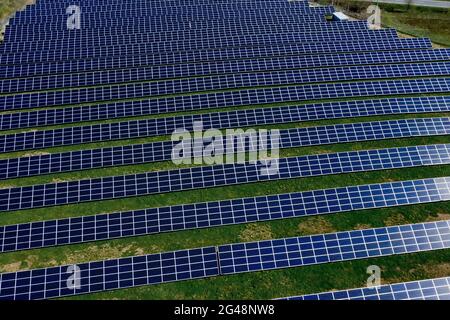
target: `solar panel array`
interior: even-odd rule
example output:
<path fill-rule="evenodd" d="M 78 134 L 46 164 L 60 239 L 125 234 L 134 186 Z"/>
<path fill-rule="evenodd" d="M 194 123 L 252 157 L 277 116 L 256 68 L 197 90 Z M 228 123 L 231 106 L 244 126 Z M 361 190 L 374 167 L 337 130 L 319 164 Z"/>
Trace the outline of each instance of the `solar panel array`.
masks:
<path fill-rule="evenodd" d="M 400 39 L 394 29 L 373 30 L 365 21 L 335 21 L 333 6 L 312 7 L 305 1 L 259 0 L 79 0 L 80 28 L 71 30 L 66 10 L 74 1 L 39 0 L 11 17 L 0 46 L 0 216 L 0 252 L 11 255 L 28 249 L 49 253 L 54 246 L 87 245 L 91 242 L 119 239 L 125 243 L 131 237 L 202 228 L 351 212 L 356 216 L 362 210 L 450 201 L 450 180 L 444 166 L 450 163 L 450 58 L 450 49 L 432 49 L 429 38 Z M 223 239 L 216 239 L 220 245 L 38 269 L 0 273 L 0 299 L 42 299 L 248 272 L 297 267 L 450 248 L 450 220 L 223 245 Z M 187 191 L 201 195 L 202 189 L 221 187 L 232 191 L 239 184 L 283 183 L 285 179 L 317 178 L 321 176 L 420 167 L 444 168 L 431 178 L 325 188 L 267 195 L 256 192 L 252 196 L 229 199 L 222 198 L 206 202 L 159 203 L 153 208 L 138 200 L 178 191 L 182 200 Z M 178 129 L 193 131 L 199 121 L 205 130 L 238 129 L 270 125 L 281 130 L 268 132 L 269 145 L 265 146 L 244 132 L 223 143 L 226 155 L 244 154 L 275 146 L 293 156 L 238 163 L 187 165 L 179 169 L 171 162 L 177 142 L 166 137 Z M 443 278 L 383 286 L 374 290 L 364 288 L 292 297 L 286 299 L 449 299 L 449 279 Z M 337 144 L 389 140 L 415 141 L 401 146 L 373 148 Z M 124 200 L 121 209 L 90 213 L 90 204 L 102 206 L 103 200 Z M 297 148 L 326 145 L 336 151 L 304 153 Z M 55 206 L 65 216 L 45 219 L 38 214 Z M 80 276 L 80 286 L 69 287 L 71 273 Z M 140 169 L 139 165 L 151 163 L 161 170 Z M 132 209 L 123 198 L 137 199 Z M 358 117 L 384 117 L 360 122 Z M 198 148 L 206 148 L 209 142 L 203 141 Z M 59 173 L 70 177 L 60 180 Z M 270 138 L 279 137 L 279 144 Z"/>
<path fill-rule="evenodd" d="M 112 239 L 174 231 L 271 220 L 379 208 L 443 201 L 450 200 L 450 177 L 407 181 L 379 184 L 352 186 L 349 187 L 256 197 L 167 207 L 153 208 L 132 211 L 73 218 L 19 224 L 0 227 L 0 252 L 6 252 Z"/>
<path fill-rule="evenodd" d="M 304 156 L 261 161 L 196 167 L 163 171 L 158 171 L 132 175 L 109 177 L 22 187 L 0 189 L 0 211 L 11 211 L 99 200 L 104 200 L 197 189 L 265 181 L 356 172 L 362 172 L 420 166 L 426 166 L 450 164 L 450 143 L 440 145 L 428 145 L 398 148 L 368 150 Z"/>
<path fill-rule="evenodd" d="M 163 141 L 153 143 L 86 150 L 29 157 L 12 158 L 3 160 L 0 159 L 0 179 L 6 179 L 53 173 L 101 168 L 109 166 L 117 166 L 166 161 L 170 161 L 172 157 L 172 151 L 179 141 Z M 412 137 L 422 137 L 444 135 L 450 135 L 450 118 L 424 118 L 420 119 L 397 120 L 348 124 L 281 130 L 277 133 L 279 137 L 278 148 L 282 149 L 329 144 Z M 258 146 L 256 132 L 253 137 L 246 134 L 228 136 L 222 144 L 226 154 L 258 152 Z M 110 132 L 105 136 L 101 131 L 94 135 L 92 130 L 82 130 L 89 133 L 85 136 L 80 136 L 78 140 L 74 140 L 73 131 L 66 136 L 54 136 L 44 133 L 48 141 L 52 141 L 52 145 L 37 145 L 35 141 L 33 143 L 34 147 L 29 149 L 36 149 L 40 147 L 53 147 L 59 145 L 68 145 L 91 142 L 102 141 L 104 136 L 111 137 Z M 146 135 L 131 134 L 127 129 L 123 132 L 116 132 L 117 139 L 142 137 Z M 274 133 L 269 133 L 267 137 L 269 149 L 273 139 Z M 203 142 L 202 147 L 206 148 L 209 142 Z M 140 128 L 139 132 L 147 132 L 148 128 L 144 129 Z M 16 146 L 19 141 L 15 141 Z"/>
<path fill-rule="evenodd" d="M 295 267 L 342 261 L 348 261 L 372 257 L 378 257 L 445 249 L 450 248 L 450 226 L 448 221 L 424 223 L 309 236 L 234 244 L 170 252 L 110 260 L 98 261 L 68 266 L 62 266 L 0 274 L 0 299 L 42 299 L 138 286 L 248 272 Z M 67 286 L 76 269 L 79 285 Z"/>
<path fill-rule="evenodd" d="M 97 96 L 101 94 L 103 100 L 127 98 L 138 98 L 142 95 L 147 96 L 170 95 L 180 93 L 186 93 L 202 91 L 211 91 L 247 87 L 270 86 L 278 86 L 293 83 L 312 83 L 385 78 L 405 78 L 425 75 L 432 76 L 445 76 L 450 74 L 450 63 L 432 63 L 428 64 L 420 63 L 419 64 L 376 66 L 362 66 L 309 70 L 272 71 L 271 73 L 244 73 L 237 75 L 212 76 L 199 79 L 169 80 L 128 85 L 119 85 L 107 87 L 102 91 L 95 88 L 74 90 L 65 88 L 90 86 L 94 84 L 105 85 L 125 82 L 130 79 L 140 81 L 150 78 L 145 69 L 140 69 L 137 75 L 133 75 L 123 72 L 117 76 L 113 76 L 102 79 L 102 74 L 97 74 L 94 82 L 86 82 L 79 78 L 73 81 L 67 81 L 56 83 L 47 78 L 34 78 L 30 80 L 0 80 L 0 93 L 8 93 L 28 91 L 41 91 L 51 88 L 61 88 L 65 91 L 57 91 L 52 95 L 48 93 L 32 94 L 37 101 L 44 100 L 50 105 L 54 103 L 54 95 L 58 96 L 57 105 L 71 103 L 92 102 L 87 96 L 91 96 L 91 99 L 100 100 Z M 25 99 L 24 95 L 17 95 L 15 100 Z M 135 92 L 131 96 L 129 92 Z"/>

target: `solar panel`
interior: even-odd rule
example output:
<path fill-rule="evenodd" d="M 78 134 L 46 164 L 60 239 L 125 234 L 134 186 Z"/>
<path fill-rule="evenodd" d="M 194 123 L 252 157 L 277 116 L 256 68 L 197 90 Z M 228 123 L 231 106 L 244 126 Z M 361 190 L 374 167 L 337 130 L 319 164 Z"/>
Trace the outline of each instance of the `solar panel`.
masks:
<path fill-rule="evenodd" d="M 143 21 L 136 21 L 136 24 L 128 24 L 123 27 L 133 29 L 139 28 L 142 29 L 149 29 L 149 32 L 168 32 L 194 30 L 207 30 L 216 31 L 221 30 L 222 32 L 225 30 L 258 30 L 267 29 L 276 30 L 290 28 L 288 27 L 280 27 L 278 21 L 272 23 L 266 22 L 259 22 L 262 23 L 267 23 L 267 26 L 262 27 L 257 24 L 252 24 L 248 22 L 234 21 L 233 22 L 222 20 L 220 20 L 213 24 L 209 21 L 198 21 L 194 23 L 182 23 L 178 22 L 170 23 L 165 23 L 161 25 L 156 25 Z M 26 38 L 25 33 L 32 33 L 31 26 L 36 28 L 40 25 L 20 25 L 18 26 L 14 26 L 14 30 L 8 32 L 8 40 L 12 39 L 9 37 L 20 36 L 23 42 Z M 42 29 L 46 25 L 42 25 L 41 30 L 36 30 L 34 31 L 42 33 L 50 33 L 57 32 L 61 34 L 63 33 L 67 34 L 67 30 L 63 28 L 59 29 L 47 30 Z M 103 26 L 83 26 L 84 29 L 93 28 L 102 30 L 106 28 L 107 25 Z M 325 23 L 325 20 L 314 20 L 320 23 Z M 111 28 L 117 28 L 121 25 L 112 25 Z M 238 26 L 244 23 L 248 26 Z M 47 34 L 41 37 L 48 38 Z"/>
<path fill-rule="evenodd" d="M 154 4 L 142 3 L 121 3 L 89 4 L 83 3 L 83 11 L 92 15 L 94 13 L 99 14 L 109 12 L 133 12 L 139 9 L 147 13 L 148 16 L 165 15 L 205 14 L 211 12 L 236 12 L 236 14 L 243 11 L 248 11 L 252 12 L 270 9 L 284 14 L 296 13 L 313 14 L 320 12 L 329 12 L 332 7 L 312 7 L 302 4 L 296 4 L 288 5 L 284 3 L 238 2 L 231 3 L 213 3 L 209 2 L 200 6 L 187 3 L 180 4 L 180 6 L 155 6 Z M 53 5 L 49 4 L 38 4 L 25 11 L 17 13 L 14 18 L 26 22 L 24 18 L 31 17 L 40 17 L 50 12 L 60 12 L 61 9 L 65 9 L 69 4 L 58 4 Z"/>
<path fill-rule="evenodd" d="M 175 0 L 155 1 L 150 2 L 145 0 L 138 0 L 130 2 L 129 1 L 109 0 L 107 1 L 83 1 L 83 3 L 92 6 L 104 7 L 129 5 L 133 2 L 133 5 L 143 6 L 143 5 L 156 8 L 160 8 L 171 7 L 169 8 L 180 7 L 184 8 L 213 5 L 212 4 L 211 0 L 204 0 L 202 1 L 198 0 L 187 2 L 184 0 L 173 1 Z M 290 1 L 268 0 L 262 2 L 258 0 L 232 1 L 223 1 L 215 0 L 213 4 L 222 6 L 226 5 L 241 6 L 246 6 L 244 5 L 255 7 L 255 6 L 268 7 L 290 7 L 292 6 L 309 7 L 309 2 L 301 0 Z M 33 7 L 30 7 L 31 10 L 45 9 L 50 9 L 59 8 L 63 5 L 72 4 L 72 2 L 68 0 L 62 0 L 58 2 L 48 1 L 42 1 L 37 2 Z"/>
<path fill-rule="evenodd" d="M 243 19 L 248 20 L 252 19 L 267 18 L 288 19 L 287 21 L 297 20 L 296 18 L 301 17 L 300 21 L 319 19 L 321 15 L 330 14 L 334 12 L 334 7 L 320 7 L 318 11 L 314 8 L 304 8 L 300 7 L 286 8 L 272 8 L 269 10 L 256 7 L 251 10 L 245 10 L 233 11 L 220 9 L 218 10 L 209 10 L 202 8 L 196 12 L 172 12 L 162 15 L 158 12 L 151 9 L 143 8 L 139 8 L 123 9 L 119 11 L 109 11 L 95 12 L 83 11 L 83 19 L 89 25 L 93 23 L 96 25 L 103 25 L 101 21 L 110 21 L 115 19 L 124 20 L 131 18 L 142 18 L 147 17 L 153 20 L 162 22 L 185 21 L 218 20 Z M 24 25 L 47 25 L 54 26 L 63 23 L 67 20 L 67 16 L 60 11 L 50 15 L 29 15 L 25 17 L 18 15 L 11 19 L 11 26 Z"/>
<path fill-rule="evenodd" d="M 355 172 L 395 169 L 422 166 L 442 165 L 450 163 L 450 144 L 414 146 L 409 147 L 358 151 L 302 156 L 298 157 L 275 159 L 271 162 L 263 161 L 244 163 L 237 163 L 159 171 L 124 176 L 108 177 L 4 189 L 0 189 L 0 211 L 11 211 L 77 203 L 147 195 L 188 190 L 266 181 Z"/>
<path fill-rule="evenodd" d="M 72 218 L 25 223 L 0 227 L 0 252 L 7 252 L 112 239 L 184 230 L 289 218 L 327 214 L 369 209 L 382 208 L 450 200 L 450 177 L 394 182 L 319 190 L 237 199 L 163 207 Z"/>
<path fill-rule="evenodd" d="M 181 16 L 185 17 L 208 16 L 212 14 L 218 14 L 226 16 L 238 17 L 242 15 L 268 15 L 267 5 L 262 7 L 254 4 L 249 5 L 248 3 L 240 6 L 231 3 L 224 6 L 217 4 L 212 4 L 203 6 L 191 7 L 162 7 L 156 8 L 144 4 L 139 6 L 126 4 L 118 6 L 117 5 L 101 6 L 82 6 L 86 8 L 83 12 L 87 14 L 86 19 L 93 19 L 106 18 L 111 19 L 112 15 L 118 13 L 118 17 L 125 16 L 146 16 L 150 17 L 159 16 Z M 29 10 L 19 11 L 13 18 L 14 24 L 23 23 L 28 23 L 29 21 L 42 23 L 55 20 L 49 18 L 45 19 L 50 10 L 42 10 L 38 7 L 33 10 Z M 312 8 L 304 6 L 276 7 L 270 6 L 270 13 L 289 16 L 295 14 L 302 14 L 307 15 L 319 12 L 328 12 L 331 7 L 324 7 Z M 57 12 L 66 7 L 59 5 L 57 10 L 51 10 Z M 58 16 L 55 17 L 58 21 Z"/>
<path fill-rule="evenodd" d="M 161 161 L 170 161 L 172 157 L 172 151 L 178 142 L 166 141 L 152 143 L 78 151 L 0 160 L 0 179 L 6 179 L 46 174 L 115 166 L 137 164 Z M 430 118 L 426 119 L 414 119 L 371 122 L 289 129 L 279 131 L 279 149 L 329 144 L 412 137 L 423 137 L 450 134 L 450 118 Z M 247 139 L 248 134 L 240 134 L 234 140 L 233 144 L 229 145 L 228 140 L 224 141 L 223 146 L 227 153 L 253 152 L 258 151 L 258 146 Z M 66 145 L 74 141 L 71 135 L 67 139 L 58 135 L 60 145 Z M 86 139 L 80 138 L 83 142 L 96 142 L 95 137 L 88 141 L 89 135 Z M 46 135 L 48 141 L 55 141 L 50 136 Z M 206 147 L 209 143 L 204 143 L 202 147 Z M 242 147 L 236 141 L 242 143 Z M 126 138 L 130 138 L 129 133 Z"/>
<path fill-rule="evenodd" d="M 46 299 L 69 295 L 125 288 L 141 285 L 147 285 L 207 277 L 219 275 L 215 247 L 205 247 L 203 248 L 160 253 L 143 256 L 84 263 L 73 266 L 63 266 L 27 271 L 20 271 L 16 273 L 6 273 L 0 274 L 0 300 L 11 299 L 24 300 Z M 76 285 L 68 286 L 70 278 L 78 270 L 82 282 L 79 289 Z"/>
<path fill-rule="evenodd" d="M 159 16 L 149 19 L 146 17 L 120 17 L 109 19 L 91 20 L 81 19 L 81 28 L 90 28 L 127 25 L 129 26 L 150 25 L 153 31 L 166 31 L 177 30 L 217 28 L 218 24 L 229 25 L 243 24 L 256 25 L 264 23 L 273 24 L 279 24 L 312 23 L 318 21 L 326 21 L 324 14 L 318 14 L 316 15 L 282 16 L 252 17 L 234 17 L 221 19 L 219 18 L 208 20 L 196 20 L 190 21 L 186 19 L 182 20 L 168 16 Z M 29 23 L 18 25 L 14 25 L 15 29 L 21 32 L 51 32 L 54 30 L 62 30 L 67 29 L 67 15 L 62 15 L 63 20 L 57 21 L 50 21 L 46 23 L 38 24 Z"/>
<path fill-rule="evenodd" d="M 200 10 L 227 10 L 231 11 L 240 10 L 269 9 L 282 9 L 305 10 L 311 9 L 306 2 L 294 2 L 282 1 L 272 2 L 250 1 L 228 2 L 223 2 L 211 1 L 203 3 L 181 2 L 176 5 L 165 2 L 154 2 L 142 1 L 130 3 L 122 2 L 90 3 L 83 2 L 86 8 L 86 12 L 118 11 L 137 8 L 142 9 L 148 9 L 160 15 L 169 14 L 189 12 L 196 12 Z M 27 16 L 42 15 L 49 11 L 57 10 L 66 7 L 69 2 L 55 3 L 44 3 L 40 2 L 24 11 L 18 13 L 19 16 Z"/>
<path fill-rule="evenodd" d="M 431 61 L 450 61 L 450 49 L 437 49 L 433 50 L 386 52 L 373 52 L 300 56 L 289 56 L 270 58 L 217 61 L 199 63 L 157 66 L 148 65 L 147 56 L 139 57 L 126 57 L 122 59 L 108 58 L 100 58 L 88 60 L 60 61 L 62 62 L 31 64 L 23 64 L 19 66 L 0 66 L 0 78 L 13 78 L 39 76 L 51 74 L 62 74 L 48 77 L 48 81 L 55 83 L 62 82 L 74 83 L 74 76 L 87 83 L 116 77 L 120 74 L 128 72 L 134 76 L 141 72 L 146 72 L 151 79 L 156 80 L 161 79 L 190 77 L 195 76 L 276 70 L 342 66 L 408 62 Z M 95 72 L 87 72 L 87 71 L 99 70 Z M 126 68 L 129 70 L 117 70 Z M 75 74 L 77 72 L 84 72 Z"/>
<path fill-rule="evenodd" d="M 244 243 L 219 246 L 220 274 L 224 275 L 237 273 L 293 267 L 384 256 L 426 251 L 446 248 L 450 248 L 450 231 L 449 220 L 424 223 L 417 224 L 342 232 L 319 235 Z"/>
<path fill-rule="evenodd" d="M 311 42 L 324 41 L 352 41 L 370 39 L 397 39 L 397 35 L 395 29 L 385 29 L 381 30 L 354 30 L 349 35 L 348 31 L 334 32 L 325 31 L 320 33 L 288 33 L 249 35 L 227 36 L 192 39 L 187 39 L 176 41 L 168 41 L 152 42 L 153 36 L 146 34 L 123 35 L 111 37 L 65 39 L 46 41 L 13 43 L 6 46 L 0 46 L 0 53 L 5 54 L 17 52 L 23 52 L 32 51 L 36 53 L 55 50 L 62 51 L 66 51 L 81 50 L 81 54 L 88 55 L 96 51 L 96 47 L 135 45 L 145 43 L 152 43 L 152 46 L 148 53 L 173 52 L 179 51 L 234 47 L 247 48 L 245 47 L 272 46 L 276 46 L 282 44 Z"/>
<path fill-rule="evenodd" d="M 429 39 L 417 38 L 410 39 L 387 39 L 382 41 L 366 42 L 339 42 L 317 43 L 290 44 L 282 46 L 272 46 L 257 48 L 235 48 L 204 50 L 155 54 L 151 58 L 151 65 L 174 64 L 188 62 L 199 62 L 213 60 L 221 60 L 275 56 L 324 53 L 331 52 L 381 51 L 386 50 L 413 49 L 427 49 L 431 48 L 431 43 Z M 41 52 L 27 52 L 11 54 L 5 54 L 0 56 L 0 64 L 20 64 L 24 62 L 38 62 L 77 59 L 84 59 L 88 57 L 76 50 L 75 51 Z M 95 54 L 90 56 L 91 58 L 108 56 L 121 57 L 126 56 L 147 55 L 152 49 L 152 43 L 148 43 L 131 46 L 122 46 L 97 48 Z"/>
<path fill-rule="evenodd" d="M 297 122 L 317 120 L 400 114 L 446 112 L 450 111 L 450 96 L 428 96 L 424 97 L 396 98 L 344 101 L 269 108 L 249 109 L 193 115 L 182 115 L 178 116 L 134 121 L 125 121 L 101 126 L 101 132 L 116 132 L 120 130 L 138 128 L 145 136 L 168 135 L 178 128 L 184 128 L 192 131 L 194 121 L 201 121 L 205 130 L 213 128 L 217 129 Z M 62 124 L 107 119 L 114 119 L 126 117 L 133 117 L 152 114 L 151 110 L 145 108 L 137 109 L 132 109 L 121 106 L 115 108 L 71 107 L 60 109 L 49 109 L 27 112 L 22 112 L 6 114 L 0 114 L 0 130 L 5 130 Z M 68 136 L 81 136 L 83 130 L 93 130 L 78 128 L 51 131 L 47 130 L 46 135 L 62 135 L 66 141 Z M 25 139 L 32 139 L 28 135 Z M 72 130 L 68 133 L 64 130 Z M 130 137 L 134 136 L 130 132 Z"/>
<path fill-rule="evenodd" d="M 179 3 L 155 2 L 143 1 L 145 2 L 122 3 L 113 3 L 109 2 L 95 5 L 91 2 L 84 6 L 83 11 L 90 12 L 119 11 L 134 8 L 151 9 L 151 12 L 161 15 L 188 12 L 195 12 L 206 9 L 212 9 L 216 10 L 220 9 L 233 11 L 238 10 L 254 10 L 255 8 L 262 9 L 273 9 L 278 8 L 283 9 L 302 10 L 309 9 L 308 5 L 303 1 L 297 1 L 294 3 L 287 1 L 265 2 L 259 1 L 220 2 L 214 1 L 215 2 L 207 1 L 202 4 L 183 1 Z M 27 16 L 44 15 L 50 11 L 66 8 L 71 2 L 48 2 L 44 3 L 40 1 L 39 2 L 23 11 L 16 12 L 16 16 Z"/>
<path fill-rule="evenodd" d="M 174 281 L 246 272 L 312 265 L 330 262 L 345 261 L 367 258 L 444 249 L 450 247 L 450 231 L 449 220 L 424 223 L 326 234 L 302 237 L 224 245 L 217 247 L 210 247 L 157 254 L 85 263 L 69 266 L 62 266 L 0 274 L 0 299 L 41 299 L 94 292 Z M 73 277 L 75 271 L 79 286 L 72 285 L 69 277 Z"/>
<path fill-rule="evenodd" d="M 133 26 L 99 27 L 94 29 L 66 30 L 55 30 L 50 33 L 24 33 L 14 28 L 7 28 L 4 37 L 5 42 L 9 44 L 20 42 L 34 41 L 53 40 L 83 37 L 90 38 L 106 36 L 146 33 L 154 37 L 154 41 L 159 41 L 180 40 L 189 38 L 193 39 L 205 37 L 253 34 L 288 33 L 308 33 L 324 31 L 355 30 L 361 30 L 369 28 L 367 22 L 363 21 L 339 21 L 335 22 L 317 22 L 313 24 L 279 24 L 249 25 L 222 25 L 213 29 L 196 29 L 154 32 L 151 26 L 145 25 Z"/>
<path fill-rule="evenodd" d="M 426 78 L 418 79 L 378 81 L 335 83 L 329 83 L 284 87 L 242 89 L 238 91 L 228 91 L 212 93 L 204 93 L 171 97 L 162 97 L 150 99 L 113 102 L 107 102 L 102 104 L 90 105 L 91 108 L 111 108 L 124 107 L 132 109 L 145 109 L 150 110 L 152 114 L 220 108 L 279 103 L 284 103 L 328 99 L 401 95 L 426 93 L 430 94 L 445 93 L 450 91 L 450 78 Z M 39 94 L 35 93 L 30 95 L 0 96 L 0 111 L 35 108 L 39 106 L 59 106 L 63 104 L 55 95 L 53 101 L 38 99 Z M 140 92 L 140 97 L 145 98 L 146 92 Z M 102 99 L 100 95 L 96 99 Z M 78 105 L 83 101 L 77 101 Z"/>
<path fill-rule="evenodd" d="M 99 72 L 93 73 L 88 77 L 77 75 L 70 77 L 63 77 L 64 81 L 60 81 L 62 77 L 44 77 L 25 79 L 0 80 L 0 93 L 8 94 L 32 91 L 54 89 L 60 88 L 64 90 L 42 92 L 37 94 L 31 92 L 13 96 L 19 101 L 31 94 L 38 103 L 37 107 L 44 105 L 38 101 L 44 101 L 46 106 L 56 105 L 55 99 L 58 105 L 92 102 L 101 100 L 124 99 L 139 97 L 143 95 L 153 96 L 179 94 L 263 86 L 273 86 L 303 84 L 323 82 L 354 81 L 358 80 L 442 76 L 450 75 L 450 62 L 420 63 L 366 66 L 355 66 L 328 68 L 244 73 L 237 73 L 182 79 L 176 79 L 152 81 L 153 68 L 141 68 L 133 71 Z M 96 87 L 75 89 L 77 87 L 85 87 L 94 86 Z M 229 73 L 233 70 L 224 69 L 225 73 Z M 139 83 L 127 83 L 131 80 Z"/>
<path fill-rule="evenodd" d="M 282 300 L 450 300 L 450 277 L 445 278 L 438 278 L 390 284 L 372 287 L 333 291 L 315 294 L 309 294 L 301 296 L 296 296 L 279 299 Z"/>

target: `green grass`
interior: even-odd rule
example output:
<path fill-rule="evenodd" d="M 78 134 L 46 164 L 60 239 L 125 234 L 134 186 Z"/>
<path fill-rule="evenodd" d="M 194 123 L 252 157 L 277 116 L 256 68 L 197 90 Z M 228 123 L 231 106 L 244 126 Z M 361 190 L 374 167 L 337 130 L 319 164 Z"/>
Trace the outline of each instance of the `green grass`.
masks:
<path fill-rule="evenodd" d="M 450 47 L 450 9 L 435 9 L 420 7 L 414 7 L 406 8 L 403 6 L 381 5 L 382 11 L 382 25 L 394 28 L 403 33 L 419 37 L 428 37 L 435 43 Z"/>

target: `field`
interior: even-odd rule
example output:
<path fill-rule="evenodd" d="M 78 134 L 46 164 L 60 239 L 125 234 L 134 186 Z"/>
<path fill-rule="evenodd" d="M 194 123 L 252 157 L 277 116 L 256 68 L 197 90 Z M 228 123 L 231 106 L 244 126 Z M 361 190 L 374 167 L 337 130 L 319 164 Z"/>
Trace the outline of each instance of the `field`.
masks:
<path fill-rule="evenodd" d="M 448 47 L 450 46 L 450 10 L 446 9 L 396 5 L 379 3 L 381 11 L 381 22 L 383 26 L 397 29 L 401 33 L 417 37 L 428 37 L 436 44 Z M 324 0 L 320 0 L 319 3 L 324 4 L 329 4 L 333 3 L 339 10 L 342 10 L 349 15 L 362 19 L 366 19 L 369 15 L 366 10 L 370 3 L 357 1 L 339 0 L 332 1 Z"/>
<path fill-rule="evenodd" d="M 19 270 L 77 263 L 212 245 L 350 230 L 438 220 L 450 219 L 450 207 L 448 202 L 361 211 L 302 218 L 185 231 L 91 243 L 0 254 L 0 272 L 10 272 Z M 382 283 L 388 283 L 444 276 L 450 276 L 450 250 L 440 250 L 432 252 L 280 270 L 237 275 L 143 287 L 72 297 L 67 299 L 270 299 L 285 296 L 364 286 L 367 278 L 366 267 L 377 264 L 382 270 Z M 131 198 L 4 213 L 0 214 L 0 225 L 82 216 L 153 207 L 263 195 L 364 184 L 437 177 L 450 176 L 450 166 L 433 166 L 308 178 L 251 184 Z M 57 182 L 179 168 L 170 162 L 108 168 L 1 181 L 0 188 Z M 281 150 L 281 157 L 334 152 L 441 143 L 450 143 L 450 136 L 388 140 L 330 145 Z M 386 11 L 383 22 L 388 26 L 398 27 L 400 31 L 422 36 L 431 36 L 435 42 L 450 45 L 449 25 L 433 24 L 433 30 L 424 31 L 426 13 L 421 12 L 422 19 L 415 29 L 409 29 L 410 13 L 397 13 Z M 17 152 L 0 155 L 0 159 L 20 156 L 133 144 L 165 140 L 170 137 L 158 137 L 61 147 L 29 152 Z M 435 117 L 450 117 L 450 113 L 389 116 L 308 122 L 285 125 L 267 126 L 263 128 L 286 128 L 395 119 Z M 148 116 L 132 119 L 149 119 L 154 117 Z M 4 2 L 0 8 L 4 8 L 11 4 Z M 256 108 L 255 104 L 240 108 Z M 1 134 L 6 134 L 20 131 L 6 131 Z M 52 126 L 47 129 L 67 126 Z M 209 110 L 202 113 L 217 112 Z"/>

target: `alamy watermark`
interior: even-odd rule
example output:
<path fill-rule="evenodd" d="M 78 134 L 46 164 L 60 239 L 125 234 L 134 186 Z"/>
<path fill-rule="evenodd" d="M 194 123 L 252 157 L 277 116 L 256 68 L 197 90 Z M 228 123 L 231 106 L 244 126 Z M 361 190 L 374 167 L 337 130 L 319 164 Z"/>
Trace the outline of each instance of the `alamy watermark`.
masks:
<path fill-rule="evenodd" d="M 177 165 L 184 164 L 206 164 L 210 165 L 219 164 L 228 164 L 257 163 L 261 166 L 259 175 L 273 175 L 278 173 L 279 169 L 279 160 L 280 134 L 279 130 L 255 129 L 227 129 L 224 133 L 217 129 L 213 129 L 203 130 L 204 127 L 202 121 L 194 122 L 192 132 L 183 128 L 175 130 L 172 134 L 171 139 L 174 144 L 172 151 L 172 162 Z"/>
<path fill-rule="evenodd" d="M 375 265 L 371 265 L 367 267 L 366 272 L 370 275 L 368 278 L 366 282 L 367 287 L 370 288 L 377 288 L 381 286 L 381 269 L 379 266 Z"/>
<path fill-rule="evenodd" d="M 81 270 L 79 266 L 75 265 L 70 265 L 72 266 L 68 266 L 66 273 L 71 275 L 67 279 L 66 283 L 67 289 L 74 290 L 82 289 L 81 288 Z"/>
<path fill-rule="evenodd" d="M 379 6 L 377 5 L 370 5 L 367 9 L 366 13 L 370 14 L 370 15 L 367 20 L 369 24 L 370 25 L 378 27 L 376 28 L 381 28 L 381 10 Z"/>
<path fill-rule="evenodd" d="M 66 23 L 67 29 L 72 30 L 77 30 L 81 29 L 81 10 L 79 6 L 75 5 L 70 5 L 66 10 L 66 14 L 70 15 L 69 16 L 66 21 Z"/>

